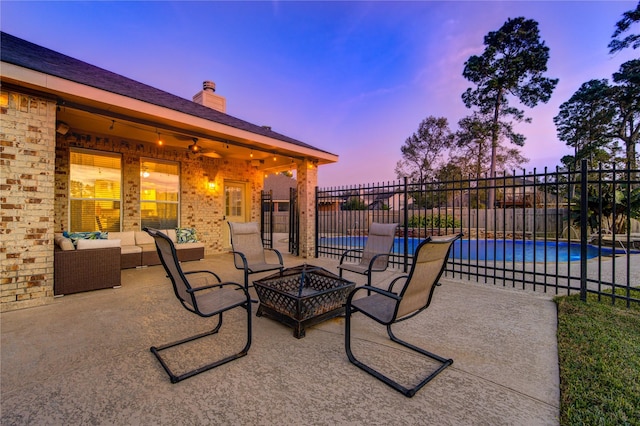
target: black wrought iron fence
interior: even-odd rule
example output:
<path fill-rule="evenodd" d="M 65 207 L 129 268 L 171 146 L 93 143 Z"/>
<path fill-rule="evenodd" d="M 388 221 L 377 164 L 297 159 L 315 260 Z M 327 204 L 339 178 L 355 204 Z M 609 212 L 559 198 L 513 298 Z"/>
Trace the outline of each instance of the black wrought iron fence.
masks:
<path fill-rule="evenodd" d="M 405 181 L 316 189 L 316 256 L 338 257 L 348 248 L 364 246 L 371 222 L 399 223 L 391 261 L 393 266 L 406 271 L 411 262 L 414 248 L 427 236 L 463 233 L 464 237 L 455 244 L 446 270 L 448 275 L 497 285 L 526 288 L 556 294 L 580 291 L 585 299 L 588 291 L 605 297 L 626 299 L 627 303 L 640 301 L 632 287 L 640 285 L 640 170 L 608 168 L 588 169 L 585 161 L 579 170 L 560 170 L 515 174 L 503 174 L 494 178 L 463 178 L 440 182 L 414 183 Z"/>
<path fill-rule="evenodd" d="M 261 191 L 261 205 L 260 226 L 262 237 L 263 245 L 269 248 L 273 247 L 273 209 L 274 211 L 273 202 L 273 196 L 272 191 Z"/>

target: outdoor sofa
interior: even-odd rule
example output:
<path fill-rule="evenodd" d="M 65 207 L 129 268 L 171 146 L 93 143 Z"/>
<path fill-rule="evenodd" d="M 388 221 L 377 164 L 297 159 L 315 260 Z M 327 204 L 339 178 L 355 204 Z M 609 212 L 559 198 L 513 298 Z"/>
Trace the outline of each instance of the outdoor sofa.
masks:
<path fill-rule="evenodd" d="M 121 252 L 117 241 L 103 243 L 101 247 L 92 240 L 80 242 L 78 249 L 74 248 L 70 240 L 56 236 L 56 242 L 54 252 L 54 295 L 62 295 L 121 286 Z M 67 244 L 71 244 L 71 249 Z"/>
<path fill-rule="evenodd" d="M 143 231 L 126 231 L 122 232 L 110 232 L 105 235 L 99 232 L 85 233 L 86 239 L 73 234 L 69 235 L 58 234 L 54 236 L 55 247 L 54 252 L 54 295 L 70 294 L 79 292 L 120 286 L 120 269 L 157 265 L 161 263 L 152 237 Z M 204 244 L 196 240 L 194 230 L 189 228 L 160 230 L 174 241 L 179 261 L 189 261 L 204 259 Z"/>

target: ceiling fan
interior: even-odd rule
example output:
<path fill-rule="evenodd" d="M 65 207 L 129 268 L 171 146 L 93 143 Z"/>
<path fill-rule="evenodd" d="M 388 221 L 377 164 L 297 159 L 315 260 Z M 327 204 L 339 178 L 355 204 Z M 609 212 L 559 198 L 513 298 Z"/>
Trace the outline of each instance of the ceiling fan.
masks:
<path fill-rule="evenodd" d="M 222 158 L 219 154 L 212 150 L 209 150 L 199 145 L 198 144 L 198 138 L 193 137 L 195 138 L 192 138 L 193 142 L 194 143 L 188 146 L 188 151 L 193 154 L 201 154 L 201 155 L 213 158 Z"/>

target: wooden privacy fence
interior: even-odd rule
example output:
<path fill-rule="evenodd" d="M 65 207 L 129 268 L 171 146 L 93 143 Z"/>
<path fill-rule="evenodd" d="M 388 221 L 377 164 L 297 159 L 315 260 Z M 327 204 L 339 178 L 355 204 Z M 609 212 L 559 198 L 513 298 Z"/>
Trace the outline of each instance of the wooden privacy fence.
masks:
<path fill-rule="evenodd" d="M 530 208 L 519 210 L 500 208 L 490 210 L 474 209 L 469 209 L 462 213 L 453 209 L 444 209 L 412 210 L 408 211 L 409 224 L 415 216 L 450 218 L 461 226 L 455 227 L 478 235 L 477 230 L 499 234 L 506 230 L 510 232 L 524 232 L 530 235 L 534 234 L 562 238 L 577 238 L 578 234 L 574 227 L 570 229 L 570 217 L 568 208 L 549 209 L 545 212 L 538 209 Z M 375 211 L 348 211 L 318 212 L 318 232 L 320 236 L 335 235 L 359 235 L 365 233 L 372 222 L 393 223 L 398 223 L 401 231 L 405 224 L 404 213 L 400 211 L 388 211 L 383 214 Z"/>

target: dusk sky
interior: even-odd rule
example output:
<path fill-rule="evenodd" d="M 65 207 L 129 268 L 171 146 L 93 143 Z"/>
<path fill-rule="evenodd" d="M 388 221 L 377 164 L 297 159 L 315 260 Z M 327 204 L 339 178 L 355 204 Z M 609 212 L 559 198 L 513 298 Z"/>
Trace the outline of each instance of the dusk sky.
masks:
<path fill-rule="evenodd" d="M 2 31 L 188 99 L 201 89 L 203 80 L 215 81 L 218 94 L 227 98 L 227 113 L 255 124 L 272 126 L 273 130 L 340 156 L 338 163 L 319 168 L 319 183 L 321 187 L 395 180 L 395 165 L 401 158 L 400 147 L 426 116 L 446 117 L 455 132 L 458 120 L 472 112 L 464 106 L 460 96 L 471 83 L 461 77 L 465 61 L 472 55 L 484 52 L 483 37 L 490 31 L 498 30 L 507 19 L 522 16 L 538 21 L 542 39 L 550 49 L 547 77 L 560 79 L 550 101 L 526 112 L 534 122 L 516 126 L 527 138 L 523 152 L 530 160 L 525 169 L 554 169 L 562 156 L 573 152 L 557 139 L 553 118 L 560 107 L 586 80 L 610 77 L 624 61 L 640 56 L 640 51 L 629 49 L 610 56 L 607 48 L 616 23 L 624 12 L 635 8 L 638 1 L 440 2 L 291 2 L 140 1 L 42 2 L 1 0 L 0 9 Z M 637 24 L 630 32 L 638 33 Z"/>

